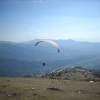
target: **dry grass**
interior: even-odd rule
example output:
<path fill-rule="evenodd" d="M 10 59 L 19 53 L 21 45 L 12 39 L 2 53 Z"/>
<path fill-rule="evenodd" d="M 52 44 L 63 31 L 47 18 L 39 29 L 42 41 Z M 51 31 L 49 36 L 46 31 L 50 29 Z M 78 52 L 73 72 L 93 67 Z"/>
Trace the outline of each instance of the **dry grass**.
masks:
<path fill-rule="evenodd" d="M 24 78 L 20 77 L 16 78 L 0 77 L 0 100 L 100 100 L 100 82 L 94 82 L 92 83 L 83 81 L 79 81 L 63 80 L 48 79 L 42 78 Z M 48 90 L 49 87 L 57 87 L 63 89 L 63 91 L 52 90 Z M 35 88 L 33 91 L 32 88 Z"/>

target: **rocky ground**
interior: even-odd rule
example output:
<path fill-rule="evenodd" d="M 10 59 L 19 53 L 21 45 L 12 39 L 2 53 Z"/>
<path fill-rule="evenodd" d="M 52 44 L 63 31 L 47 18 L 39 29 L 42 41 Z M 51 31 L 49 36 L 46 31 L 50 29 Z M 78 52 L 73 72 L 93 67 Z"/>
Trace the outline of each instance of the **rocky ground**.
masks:
<path fill-rule="evenodd" d="M 80 70 L 79 66 L 78 68 L 63 70 L 58 70 L 52 73 L 47 74 L 38 76 L 22 77 L 0 77 L 0 100 L 100 100 L 100 79 L 98 75 L 94 75 L 95 71 L 89 71 L 89 72 L 83 69 Z M 60 74 L 58 73 L 59 71 L 60 73 Z"/>

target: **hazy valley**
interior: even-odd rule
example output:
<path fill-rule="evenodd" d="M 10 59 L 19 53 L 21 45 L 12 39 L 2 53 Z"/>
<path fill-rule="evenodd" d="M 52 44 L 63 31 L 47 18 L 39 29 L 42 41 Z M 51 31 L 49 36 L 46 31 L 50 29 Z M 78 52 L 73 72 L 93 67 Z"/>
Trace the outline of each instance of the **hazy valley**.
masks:
<path fill-rule="evenodd" d="M 0 75 L 3 76 L 22 76 L 31 74 L 35 74 L 34 75 L 43 73 L 50 72 L 57 69 L 62 68 L 73 67 L 77 66 L 81 66 L 86 68 L 95 69 L 100 69 L 100 43 L 81 42 L 79 42 L 71 40 L 54 40 L 60 47 L 60 52 L 58 53 L 55 47 L 52 45 L 48 43 L 42 43 L 36 46 L 35 45 L 36 42 L 39 41 L 38 38 L 37 40 L 27 41 L 29 42 L 18 43 L 1 41 L 0 44 Z M 46 64 L 44 67 L 42 64 L 44 61 Z"/>

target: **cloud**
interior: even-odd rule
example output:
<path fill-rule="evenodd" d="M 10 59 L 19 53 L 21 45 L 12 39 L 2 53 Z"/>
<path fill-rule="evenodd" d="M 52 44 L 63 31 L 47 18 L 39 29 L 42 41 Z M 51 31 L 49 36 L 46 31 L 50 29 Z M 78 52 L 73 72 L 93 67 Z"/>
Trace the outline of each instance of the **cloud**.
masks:
<path fill-rule="evenodd" d="M 34 3 L 39 2 L 43 2 L 43 0 L 33 0 L 33 2 L 36 2 Z"/>
<path fill-rule="evenodd" d="M 27 28 L 29 29 L 23 32 L 15 32 L 11 34 L 6 34 L 4 31 L 0 30 L 0 40 L 12 41 L 16 41 L 14 42 L 19 41 L 17 42 L 22 41 L 27 41 L 35 39 L 66 39 L 64 40 L 69 39 L 80 39 L 82 42 L 82 38 L 83 39 L 87 41 L 96 41 L 94 42 L 99 41 L 100 43 L 100 31 L 83 31 L 85 32 L 81 31 L 67 31 L 69 30 L 65 31 L 56 31 L 52 30 L 54 31 L 42 30 L 44 29 L 38 30 L 32 30 L 31 26 L 30 28 Z"/>
<path fill-rule="evenodd" d="M 43 35 L 44 36 L 48 34 L 46 32 L 42 32 L 39 30 L 37 30 L 37 34 L 41 36 Z"/>
<path fill-rule="evenodd" d="M 89 38 L 100 38 L 100 31 L 93 31 L 91 32 L 84 32 L 74 33 L 80 36 L 77 37 Z"/>
<path fill-rule="evenodd" d="M 94 32 L 96 31 L 92 32 L 68 32 L 60 33 L 62 32 L 56 33 L 45 33 L 38 30 L 37 33 L 37 38 L 44 39 L 68 39 L 79 38 L 86 39 L 88 42 L 89 38 L 91 40 L 94 38 L 100 38 L 100 32 Z"/>
<path fill-rule="evenodd" d="M 32 35 L 32 32 L 30 30 L 29 34 Z"/>
<path fill-rule="evenodd" d="M 31 26 L 29 29 L 32 30 Z"/>
<path fill-rule="evenodd" d="M 1 29 L 0 33 L 4 32 L 2 31 Z"/>

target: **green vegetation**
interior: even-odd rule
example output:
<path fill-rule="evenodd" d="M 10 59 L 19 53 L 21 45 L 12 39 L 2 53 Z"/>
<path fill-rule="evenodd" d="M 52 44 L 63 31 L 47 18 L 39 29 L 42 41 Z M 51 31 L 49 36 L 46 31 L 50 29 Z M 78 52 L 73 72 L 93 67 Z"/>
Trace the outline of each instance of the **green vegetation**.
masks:
<path fill-rule="evenodd" d="M 1 42 L 0 45 L 0 75 L 3 76 L 21 76 L 29 74 L 37 74 L 49 72 L 62 67 L 79 66 L 85 67 L 93 69 L 100 69 L 100 43 L 79 42 L 78 42 L 71 40 L 53 40 L 57 43 L 58 43 L 61 49 L 59 53 L 57 51 L 51 44 L 45 43 L 40 44 L 37 46 L 35 46 L 35 43 L 39 40 L 33 40 L 33 41 L 22 43 L 5 42 Z M 44 62 L 46 63 L 46 66 L 42 66 L 43 61 Z"/>

